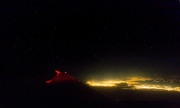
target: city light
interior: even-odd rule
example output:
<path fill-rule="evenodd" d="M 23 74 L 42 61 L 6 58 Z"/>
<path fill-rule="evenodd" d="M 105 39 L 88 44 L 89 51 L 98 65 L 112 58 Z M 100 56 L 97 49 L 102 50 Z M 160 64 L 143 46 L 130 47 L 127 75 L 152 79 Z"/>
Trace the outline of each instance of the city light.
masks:
<path fill-rule="evenodd" d="M 159 90 L 163 90 L 172 91 L 176 91 L 180 92 L 180 87 L 174 87 L 162 85 L 135 85 L 135 88 L 138 89 L 152 89 L 156 90 L 154 89 Z"/>
<path fill-rule="evenodd" d="M 165 82 L 169 82 L 167 81 L 163 81 L 165 80 L 161 78 L 161 79 L 144 78 L 133 77 L 128 77 L 130 78 L 126 78 L 126 80 L 116 80 L 100 81 L 91 81 L 85 82 L 89 85 L 92 86 L 107 87 L 123 87 L 121 88 L 126 89 L 128 87 L 134 90 L 143 89 L 155 90 L 176 91 L 180 92 L 180 87 L 178 86 L 174 87 L 170 86 L 170 83 L 169 85 L 160 83 L 160 81 Z M 151 83 L 147 84 L 147 81 L 154 81 L 152 82 L 157 84 L 153 84 Z M 118 84 L 125 84 L 128 86 L 121 86 Z"/>

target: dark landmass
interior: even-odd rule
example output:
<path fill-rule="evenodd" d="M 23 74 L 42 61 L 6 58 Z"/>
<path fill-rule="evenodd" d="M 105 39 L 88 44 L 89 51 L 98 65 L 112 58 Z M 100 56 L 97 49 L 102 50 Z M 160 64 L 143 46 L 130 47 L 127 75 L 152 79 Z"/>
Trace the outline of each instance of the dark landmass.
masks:
<path fill-rule="evenodd" d="M 52 85 L 48 85 L 45 83 L 28 83 L 14 84 L 10 86 L 7 86 L 5 90 L 4 88 L 3 101 L 3 107 L 12 108 L 12 107 L 25 108 L 37 108 L 41 107 L 45 108 L 68 107 L 72 107 L 105 108 L 119 107 L 124 108 L 145 108 L 143 107 L 149 108 L 153 107 L 154 108 L 164 107 L 165 108 L 169 107 L 173 108 L 177 108 L 180 106 L 178 102 L 178 99 L 180 99 L 180 94 L 176 92 L 165 92 L 143 91 L 121 90 L 120 90 L 113 88 L 92 88 L 85 85 L 79 82 L 80 83 L 70 84 Z"/>

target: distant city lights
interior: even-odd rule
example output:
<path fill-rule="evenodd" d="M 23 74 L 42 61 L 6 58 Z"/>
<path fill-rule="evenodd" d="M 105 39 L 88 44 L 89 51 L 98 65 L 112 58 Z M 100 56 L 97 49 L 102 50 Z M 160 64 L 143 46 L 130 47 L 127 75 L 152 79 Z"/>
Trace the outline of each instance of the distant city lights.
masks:
<path fill-rule="evenodd" d="M 166 82 L 166 83 L 169 81 L 166 81 L 162 78 L 157 79 L 147 78 L 131 77 L 127 78 L 125 79 L 127 80 L 116 80 L 100 81 L 87 81 L 86 83 L 91 86 L 107 87 L 120 87 L 120 85 L 120 84 L 124 84 L 128 86 L 121 86 L 124 90 L 124 88 L 129 88 L 134 90 L 143 89 L 157 90 L 176 91 L 180 92 L 180 87 L 178 86 L 173 87 L 169 85 L 162 83 L 159 82 L 163 81 L 161 82 Z M 171 78 L 170 83 L 170 85 L 173 81 Z M 146 83 L 149 81 L 154 82 L 152 83 Z"/>

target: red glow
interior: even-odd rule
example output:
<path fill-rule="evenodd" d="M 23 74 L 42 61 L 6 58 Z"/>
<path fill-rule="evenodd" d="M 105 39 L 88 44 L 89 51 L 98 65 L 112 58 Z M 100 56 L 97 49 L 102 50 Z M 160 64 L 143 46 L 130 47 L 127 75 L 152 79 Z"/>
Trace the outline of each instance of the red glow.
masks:
<path fill-rule="evenodd" d="M 64 83 L 66 83 L 69 82 L 67 83 L 72 82 L 77 82 L 77 80 L 71 76 L 67 74 L 67 72 L 62 73 L 59 71 L 55 70 L 56 74 L 57 73 L 55 77 L 50 80 L 46 81 L 46 83 L 57 84 Z"/>
<path fill-rule="evenodd" d="M 54 71 L 58 74 L 55 76 L 57 76 L 62 72 L 60 72 L 56 70 Z"/>
<path fill-rule="evenodd" d="M 61 72 L 56 70 L 54 71 L 58 74 L 55 76 L 58 76 Z M 47 81 L 45 82 L 48 83 L 49 83 L 53 80 L 49 80 Z"/>
<path fill-rule="evenodd" d="M 45 82 L 48 83 L 49 83 L 53 80 L 49 80 L 47 81 Z"/>

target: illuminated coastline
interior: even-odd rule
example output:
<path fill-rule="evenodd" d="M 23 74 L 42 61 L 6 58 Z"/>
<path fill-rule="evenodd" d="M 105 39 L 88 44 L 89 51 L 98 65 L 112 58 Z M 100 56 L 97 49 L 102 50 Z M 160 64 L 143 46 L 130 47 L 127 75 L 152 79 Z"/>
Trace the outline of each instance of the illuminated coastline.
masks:
<path fill-rule="evenodd" d="M 174 87 L 169 84 L 168 86 L 168 84 L 160 83 L 160 81 L 164 82 L 168 82 L 161 78 L 162 79 L 157 80 L 149 78 L 140 78 L 134 77 L 130 77 L 125 80 L 116 80 L 100 81 L 90 81 L 86 82 L 87 84 L 91 86 L 106 87 L 119 87 L 119 84 L 126 84 L 127 86 L 128 87 L 134 90 L 143 89 L 155 90 L 170 91 L 176 91 L 180 92 L 180 86 L 176 86 Z M 149 83 L 148 85 L 147 81 L 152 81 L 157 83 L 155 84 Z M 123 89 L 127 87 L 122 87 Z"/>

